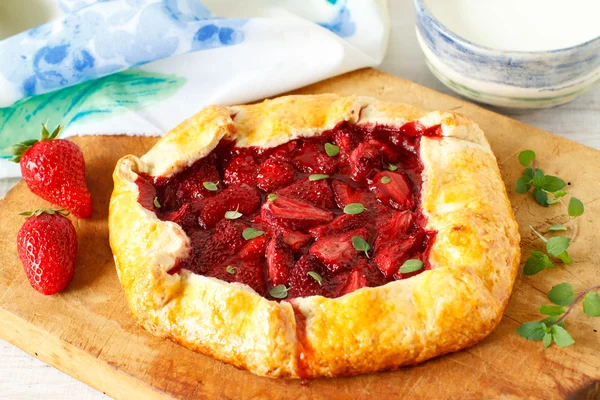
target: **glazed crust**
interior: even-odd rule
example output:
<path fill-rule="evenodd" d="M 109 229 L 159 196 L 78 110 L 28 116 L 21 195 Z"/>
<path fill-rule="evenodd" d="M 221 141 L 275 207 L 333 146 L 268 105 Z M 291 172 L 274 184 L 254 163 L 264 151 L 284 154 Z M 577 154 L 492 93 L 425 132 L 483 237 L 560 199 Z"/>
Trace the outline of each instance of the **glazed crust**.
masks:
<path fill-rule="evenodd" d="M 252 105 L 228 107 L 207 107 L 168 133 L 141 159 L 130 155 L 119 160 L 113 175 L 115 185 L 110 204 L 109 220 L 110 240 L 118 273 L 133 315 L 144 328 L 156 335 L 170 338 L 189 348 L 263 376 L 303 378 L 351 375 L 397 368 L 471 346 L 488 335 L 499 322 L 513 287 L 520 258 L 518 230 L 494 156 L 480 128 L 468 118 L 454 113 L 438 111 L 427 113 L 406 105 L 381 102 L 372 98 L 325 95 L 287 96 Z M 430 254 L 431 269 L 413 277 L 374 288 L 363 288 L 336 299 L 314 296 L 277 303 L 264 298 L 245 285 L 194 274 L 186 270 L 168 275 L 177 258 L 188 255 L 190 241 L 181 227 L 172 222 L 162 221 L 138 203 L 137 172 L 143 172 L 155 176 L 168 176 L 187 167 L 210 152 L 222 138 L 236 141 L 238 146 L 274 147 L 296 138 L 317 135 L 344 120 L 354 124 L 382 124 L 400 126 L 414 119 L 427 127 L 441 124 L 443 139 L 422 137 L 420 151 L 423 164 L 422 209 L 428 218 L 427 229 L 439 232 Z"/>

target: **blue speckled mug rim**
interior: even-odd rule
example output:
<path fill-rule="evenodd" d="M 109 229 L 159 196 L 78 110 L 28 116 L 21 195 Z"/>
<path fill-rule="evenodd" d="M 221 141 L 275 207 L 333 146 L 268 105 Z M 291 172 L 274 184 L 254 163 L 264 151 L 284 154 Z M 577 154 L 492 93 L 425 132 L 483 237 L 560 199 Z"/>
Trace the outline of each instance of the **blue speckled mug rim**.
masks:
<path fill-rule="evenodd" d="M 541 56 L 551 54 L 555 54 L 563 52 L 567 53 L 587 47 L 593 44 L 598 44 L 600 47 L 600 36 L 597 37 L 573 46 L 549 50 L 531 51 L 505 50 L 477 44 L 464 38 L 448 28 L 437 19 L 426 7 L 423 0 L 414 0 L 415 6 L 419 8 L 420 13 L 431 21 L 432 25 L 436 27 L 439 31 L 465 45 L 481 51 L 497 53 L 508 56 L 526 57 L 531 56 Z"/>

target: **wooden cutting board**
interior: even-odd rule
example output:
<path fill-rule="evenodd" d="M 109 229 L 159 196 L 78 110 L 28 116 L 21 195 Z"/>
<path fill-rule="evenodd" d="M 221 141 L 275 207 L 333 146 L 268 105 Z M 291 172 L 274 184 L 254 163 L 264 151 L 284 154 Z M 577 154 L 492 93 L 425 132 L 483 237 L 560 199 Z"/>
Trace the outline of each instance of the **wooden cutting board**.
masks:
<path fill-rule="evenodd" d="M 509 305 L 499 326 L 488 338 L 472 348 L 399 371 L 336 379 L 324 379 L 307 382 L 259 377 L 187 350 L 169 341 L 153 337 L 134 324 L 118 281 L 108 241 L 107 213 L 112 184 L 111 174 L 117 159 L 126 154 L 143 155 L 157 139 L 125 136 L 81 137 L 72 139 L 84 150 L 87 166 L 87 179 L 94 201 L 94 214 L 90 220 L 73 220 L 78 233 L 79 249 L 75 278 L 64 293 L 50 297 L 41 296 L 30 287 L 16 254 L 16 234 L 23 221 L 18 212 L 50 205 L 29 192 L 22 181 L 0 202 L 0 337 L 61 370 L 114 397 L 122 399 L 207 398 L 238 399 L 351 399 L 412 398 L 456 399 L 507 398 L 560 399 L 600 378 L 600 319 L 584 316 L 579 305 L 566 322 L 576 344 L 568 348 L 552 347 L 544 350 L 541 343 L 524 340 L 513 332 L 521 322 L 538 319 L 538 306 L 549 303 L 546 295 L 551 287 L 563 281 L 571 282 L 577 291 L 600 281 L 600 270 L 594 263 L 600 238 L 600 206 L 599 200 L 600 152 L 539 130 L 465 102 L 372 69 L 366 69 L 341 76 L 295 91 L 302 94 L 332 92 L 373 96 L 387 101 L 404 102 L 425 109 L 452 109 L 467 115 L 479 123 L 485 132 L 497 157 L 521 229 L 523 254 L 542 246 L 527 227 L 531 224 L 543 231 L 552 223 L 565 221 L 566 212 L 558 206 L 544 209 L 529 196 L 515 194 L 513 186 L 522 169 L 517 160 L 518 152 L 526 148 L 535 149 L 544 172 L 561 176 L 571 183 L 567 190 L 585 203 L 586 212 L 578 221 L 576 237 L 570 251 L 575 263 L 568 267 L 560 266 L 531 277 L 519 276 Z"/>

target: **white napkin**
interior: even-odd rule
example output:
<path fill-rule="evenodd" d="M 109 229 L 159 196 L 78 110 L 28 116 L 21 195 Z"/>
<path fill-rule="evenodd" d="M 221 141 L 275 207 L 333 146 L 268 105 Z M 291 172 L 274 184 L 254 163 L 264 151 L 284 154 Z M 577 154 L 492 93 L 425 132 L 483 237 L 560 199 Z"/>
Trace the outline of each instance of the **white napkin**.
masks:
<path fill-rule="evenodd" d="M 58 18 L 51 22 L 0 42 L 0 105 L 8 105 L 0 110 L 0 150 L 16 142 L 39 137 L 40 122 L 65 125 L 62 137 L 78 134 L 115 134 L 160 135 L 208 104 L 237 104 L 272 96 L 359 68 L 378 65 L 382 61 L 387 45 L 389 24 L 385 0 L 192 0 L 60 0 L 61 7 L 67 14 L 56 13 Z M 0 159 L 0 177 L 18 176 L 18 165 Z M 7 157 L 7 153 L 0 151 L 0 156 Z"/>

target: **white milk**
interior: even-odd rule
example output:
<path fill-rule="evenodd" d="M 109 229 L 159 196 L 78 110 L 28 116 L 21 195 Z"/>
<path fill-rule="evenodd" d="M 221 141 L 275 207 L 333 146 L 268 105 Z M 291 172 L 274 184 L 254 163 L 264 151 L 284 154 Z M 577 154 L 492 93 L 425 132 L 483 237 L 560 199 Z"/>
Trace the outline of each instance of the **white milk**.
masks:
<path fill-rule="evenodd" d="M 600 0 L 424 0 L 426 6 L 432 15 L 451 31 L 474 43 L 497 49 L 521 51 L 540 51 L 558 49 L 576 45 L 600 36 Z"/>

